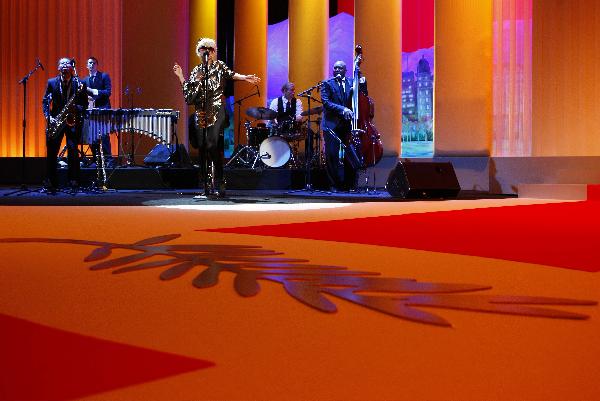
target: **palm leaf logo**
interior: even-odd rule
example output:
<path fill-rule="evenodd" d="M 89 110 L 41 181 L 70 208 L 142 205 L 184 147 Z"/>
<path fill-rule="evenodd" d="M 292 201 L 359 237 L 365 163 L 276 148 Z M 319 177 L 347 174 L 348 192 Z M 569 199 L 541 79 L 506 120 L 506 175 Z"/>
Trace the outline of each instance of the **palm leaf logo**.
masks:
<path fill-rule="evenodd" d="M 306 259 L 285 258 L 281 252 L 265 249 L 260 246 L 200 244 L 164 244 L 170 241 L 180 238 L 181 234 L 170 234 L 144 239 L 130 244 L 68 239 L 44 238 L 10 238 L 0 239 L 0 243 L 63 243 L 96 247 L 83 260 L 91 264 L 90 271 L 111 269 L 113 274 L 122 274 L 148 269 L 162 269 L 158 277 L 162 280 L 171 280 L 196 271 L 191 284 L 200 289 L 218 285 L 220 275 L 225 272 L 234 274 L 234 289 L 242 297 L 257 296 L 260 292 L 260 280 L 280 283 L 290 296 L 306 305 L 322 312 L 331 313 L 337 312 L 336 299 L 354 303 L 378 312 L 414 322 L 447 327 L 451 327 L 451 323 L 438 314 L 433 313 L 430 309 L 455 309 L 464 311 L 494 313 L 538 317 L 581 320 L 588 319 L 588 315 L 561 310 L 548 306 L 597 306 L 597 301 L 562 298 L 516 295 L 495 295 L 482 293 L 492 289 L 490 285 L 420 282 L 411 278 L 382 277 L 379 273 L 351 270 L 342 266 L 329 266 L 312 264 Z M 114 249 L 122 249 L 130 251 L 129 255 L 111 258 Z"/>

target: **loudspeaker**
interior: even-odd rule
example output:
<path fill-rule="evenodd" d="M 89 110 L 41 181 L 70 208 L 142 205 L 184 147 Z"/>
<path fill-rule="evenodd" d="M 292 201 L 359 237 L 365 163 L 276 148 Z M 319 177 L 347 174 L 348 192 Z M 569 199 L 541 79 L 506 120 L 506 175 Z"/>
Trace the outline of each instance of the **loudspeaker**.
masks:
<path fill-rule="evenodd" d="M 386 188 L 388 192 L 392 197 L 405 198 L 449 198 L 454 197 L 460 192 L 460 187 L 455 172 L 451 163 L 447 162 L 404 162 L 400 161 L 397 165 L 390 173 L 387 181 Z"/>
<path fill-rule="evenodd" d="M 171 145 L 157 144 L 144 159 L 144 164 L 151 166 L 169 166 L 186 167 L 191 165 L 190 157 L 186 149 L 183 145 Z"/>

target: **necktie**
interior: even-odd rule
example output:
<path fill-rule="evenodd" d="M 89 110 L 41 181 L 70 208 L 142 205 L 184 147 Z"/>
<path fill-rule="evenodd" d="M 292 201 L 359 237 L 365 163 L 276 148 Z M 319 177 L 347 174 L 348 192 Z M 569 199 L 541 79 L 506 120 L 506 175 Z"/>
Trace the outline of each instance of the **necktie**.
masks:
<path fill-rule="evenodd" d="M 342 100 L 345 102 L 345 92 L 344 87 L 342 82 L 344 81 L 340 80 L 339 79 L 338 83 L 341 95 Z"/>

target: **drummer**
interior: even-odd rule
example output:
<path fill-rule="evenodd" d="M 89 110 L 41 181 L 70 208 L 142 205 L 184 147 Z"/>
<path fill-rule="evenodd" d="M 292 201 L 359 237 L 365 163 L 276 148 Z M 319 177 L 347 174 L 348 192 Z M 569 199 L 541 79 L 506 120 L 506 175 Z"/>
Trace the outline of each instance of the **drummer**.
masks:
<path fill-rule="evenodd" d="M 274 122 L 280 127 L 282 123 L 291 121 L 294 122 L 299 122 L 303 119 L 301 115 L 303 108 L 301 100 L 295 97 L 295 85 L 291 82 L 286 82 L 281 88 L 282 96 L 276 98 L 271 101 L 269 108 L 277 112 L 277 116 Z"/>

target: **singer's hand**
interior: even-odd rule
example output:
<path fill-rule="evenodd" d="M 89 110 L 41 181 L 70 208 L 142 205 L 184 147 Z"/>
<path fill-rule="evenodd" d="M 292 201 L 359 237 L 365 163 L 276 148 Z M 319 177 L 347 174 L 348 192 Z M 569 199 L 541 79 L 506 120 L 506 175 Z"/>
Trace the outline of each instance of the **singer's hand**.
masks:
<path fill-rule="evenodd" d="M 173 71 L 175 75 L 179 78 L 181 84 L 185 83 L 185 79 L 183 75 L 183 71 L 181 67 L 178 63 L 175 63 L 173 67 Z"/>
<path fill-rule="evenodd" d="M 261 80 L 259 77 L 253 74 L 251 75 L 245 75 L 244 80 L 252 84 L 256 84 L 260 82 Z"/>
<path fill-rule="evenodd" d="M 49 119 L 50 124 L 55 124 L 56 120 L 54 117 L 50 116 Z"/>

